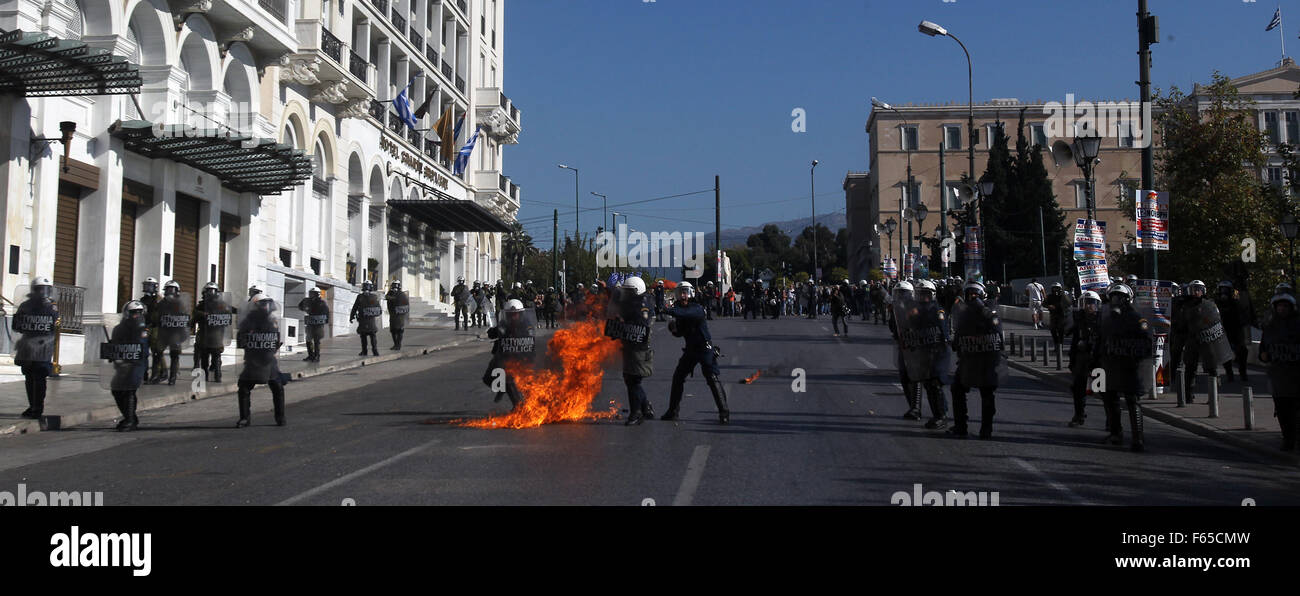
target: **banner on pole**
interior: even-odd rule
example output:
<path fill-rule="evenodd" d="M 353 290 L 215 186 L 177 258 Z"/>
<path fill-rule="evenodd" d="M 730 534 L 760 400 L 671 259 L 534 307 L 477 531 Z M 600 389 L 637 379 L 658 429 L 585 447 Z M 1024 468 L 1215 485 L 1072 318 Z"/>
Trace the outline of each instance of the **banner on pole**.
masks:
<path fill-rule="evenodd" d="M 1136 282 L 1134 306 L 1142 316 L 1146 318 L 1152 329 L 1153 333 L 1160 334 L 1170 332 L 1170 317 L 1172 306 L 1172 281 L 1141 279 Z"/>
<path fill-rule="evenodd" d="M 1137 190 L 1135 198 L 1136 214 L 1136 244 L 1138 249 L 1169 250 L 1169 197 L 1167 192 L 1142 190 Z"/>

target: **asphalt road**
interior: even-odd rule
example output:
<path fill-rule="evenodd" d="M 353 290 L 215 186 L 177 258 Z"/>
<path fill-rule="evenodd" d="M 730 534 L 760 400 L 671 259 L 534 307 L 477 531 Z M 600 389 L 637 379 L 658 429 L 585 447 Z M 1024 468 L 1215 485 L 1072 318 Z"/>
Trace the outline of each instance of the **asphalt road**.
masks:
<path fill-rule="evenodd" d="M 1104 445 L 1100 403 L 1091 404 L 1086 428 L 1066 428 L 1072 407 L 1064 393 L 1014 370 L 999 392 L 994 440 L 957 439 L 900 418 L 905 408 L 886 327 L 853 321 L 850 338 L 832 338 L 829 319 L 784 318 L 774 321 L 715 320 L 710 329 L 727 356 L 720 361 L 731 404 L 731 425 L 721 426 L 702 377 L 688 378 L 682 420 L 625 427 L 620 419 L 561 424 L 523 430 L 479 430 L 445 423 L 452 419 L 481 417 L 501 408 L 479 380 L 488 359 L 488 342 L 289 384 L 288 427 L 274 427 L 266 388 L 254 392 L 254 426 L 237 431 L 234 395 L 144 412 L 138 433 L 116 433 L 108 423 L 0 440 L 0 490 L 100 491 L 108 505 L 302 504 L 411 505 L 640 505 L 649 499 L 658 505 L 888 505 L 897 491 L 997 491 L 1001 505 L 1238 505 L 1247 497 L 1261 505 L 1300 504 L 1294 465 L 1260 460 L 1258 456 L 1147 419 L 1146 454 Z M 645 384 L 658 413 L 666 409 L 670 378 L 681 344 L 659 323 L 655 332 L 656 375 Z M 597 404 L 627 403 L 617 362 L 611 362 Z M 798 368 L 804 372 L 806 392 L 792 388 Z M 979 394 L 971 393 L 972 419 L 977 426 Z M 759 370 L 764 372 L 753 385 L 738 382 Z"/>

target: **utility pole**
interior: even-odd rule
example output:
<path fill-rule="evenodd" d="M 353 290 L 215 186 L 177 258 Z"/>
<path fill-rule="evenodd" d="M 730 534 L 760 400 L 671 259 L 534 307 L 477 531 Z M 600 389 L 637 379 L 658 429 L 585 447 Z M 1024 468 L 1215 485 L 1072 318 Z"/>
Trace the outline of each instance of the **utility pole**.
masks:
<path fill-rule="evenodd" d="M 940 254 L 942 260 L 944 256 L 943 249 L 943 244 L 947 237 L 948 188 L 946 183 L 945 156 L 945 142 L 941 141 L 939 145 L 938 157 L 939 161 L 940 199 L 940 221 L 941 231 L 939 240 L 940 244 Z M 945 279 L 950 276 L 950 264 L 948 260 L 944 259 L 942 264 Z"/>
<path fill-rule="evenodd" d="M 1158 43 L 1159 31 L 1158 17 L 1148 13 L 1147 0 L 1139 0 L 1137 14 L 1139 34 L 1139 80 L 1141 109 L 1144 113 L 1143 122 L 1152 121 L 1150 81 L 1151 53 L 1150 44 Z M 1142 182 L 1142 190 L 1155 190 L 1153 156 L 1154 131 L 1152 126 L 1143 133 L 1148 141 L 1141 154 Z M 1158 251 L 1152 248 L 1147 248 L 1147 265 L 1148 279 L 1158 279 Z"/>
<path fill-rule="evenodd" d="M 1042 277 L 1047 279 L 1047 264 L 1045 254 L 1045 239 L 1043 213 L 1042 207 L 1040 205 L 1038 209 L 1040 233 L 1040 244 L 1042 264 Z"/>
<path fill-rule="evenodd" d="M 715 174 L 715 245 L 714 249 L 715 257 L 715 274 L 717 290 L 722 292 L 722 277 L 721 268 L 722 262 L 720 244 L 720 176 Z"/>
<path fill-rule="evenodd" d="M 553 236 L 552 259 L 552 287 L 559 287 L 558 278 L 557 260 L 558 248 L 558 209 L 553 209 Z"/>

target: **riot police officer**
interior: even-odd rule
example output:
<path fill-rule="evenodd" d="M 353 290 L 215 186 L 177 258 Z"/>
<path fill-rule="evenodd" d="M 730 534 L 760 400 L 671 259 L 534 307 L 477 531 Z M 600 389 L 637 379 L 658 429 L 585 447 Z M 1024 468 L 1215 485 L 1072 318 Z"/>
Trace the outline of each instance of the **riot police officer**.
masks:
<path fill-rule="evenodd" d="M 194 367 L 203 370 L 205 379 L 221 383 L 222 354 L 230 336 L 230 331 L 235 324 L 236 311 L 221 294 L 219 286 L 212 281 L 204 285 L 202 300 L 195 307 L 191 323 L 195 330 L 194 359 Z"/>
<path fill-rule="evenodd" d="M 251 303 L 256 296 L 263 293 L 263 290 L 255 284 L 249 287 L 248 292 L 248 298 Z"/>
<path fill-rule="evenodd" d="M 358 355 L 363 357 L 367 355 L 367 341 L 373 355 L 378 357 L 377 340 L 377 333 L 382 315 L 382 309 L 379 295 L 375 292 L 374 283 L 367 280 L 362 283 L 362 291 L 357 297 L 351 310 L 349 322 L 357 322 L 357 332 L 361 341 L 361 351 Z"/>
<path fill-rule="evenodd" d="M 409 317 L 409 297 L 403 289 L 400 280 L 393 280 L 390 284 L 390 288 L 385 297 L 389 313 L 389 327 L 394 344 L 391 349 L 396 350 L 401 349 L 403 336 Z"/>
<path fill-rule="evenodd" d="M 1119 409 L 1119 395 L 1123 395 L 1130 415 L 1132 439 L 1131 450 L 1144 451 L 1143 430 L 1143 416 L 1138 401 L 1144 390 L 1139 373 L 1139 367 L 1154 354 L 1154 339 L 1148 323 L 1132 306 L 1132 290 L 1126 285 L 1117 283 L 1108 288 L 1109 302 L 1102 314 L 1100 322 L 1099 355 L 1100 363 L 1105 372 L 1105 389 L 1102 395 L 1106 415 L 1107 443 L 1121 445 L 1123 440 Z"/>
<path fill-rule="evenodd" d="M 158 331 L 153 323 L 155 309 L 162 298 L 158 294 L 159 286 L 156 278 L 149 276 L 142 283 L 142 295 L 139 301 L 144 305 L 146 310 L 145 315 L 151 349 Z M 161 354 L 154 352 L 151 366 L 157 367 Z M 145 384 L 152 384 L 158 382 L 150 375 L 146 375 Z"/>
<path fill-rule="evenodd" d="M 947 427 L 947 401 L 943 393 L 943 385 L 946 381 L 950 360 L 946 313 L 936 301 L 936 288 L 932 281 L 922 280 L 916 283 L 913 300 L 904 295 L 895 303 L 896 312 L 895 321 L 899 331 L 899 339 L 902 356 L 901 367 L 907 369 L 907 377 L 915 387 L 913 395 L 919 395 L 919 387 L 924 387 L 932 415 L 925 425 L 926 429 L 942 429 Z M 919 419 L 919 402 L 915 405 Z"/>
<path fill-rule="evenodd" d="M 1231 360 L 1233 356 L 1232 349 L 1225 332 L 1218 307 L 1213 301 L 1205 300 L 1206 286 L 1199 280 L 1193 280 L 1186 288 L 1187 293 L 1171 322 L 1171 333 L 1176 337 L 1183 356 L 1184 374 L 1184 387 L 1186 403 L 1193 403 L 1196 371 L 1199 362 L 1210 378 L 1209 383 L 1217 382 L 1217 370 L 1219 366 Z"/>
<path fill-rule="evenodd" d="M 554 287 L 548 287 L 543 298 L 543 312 L 547 328 L 556 328 L 556 312 L 559 307 L 559 301 Z"/>
<path fill-rule="evenodd" d="M 151 326 L 156 330 L 152 340 L 153 366 L 154 374 L 150 383 L 160 383 L 165 372 L 170 385 L 175 385 L 179 369 L 179 363 L 184 343 L 189 339 L 190 319 L 190 296 L 181 294 L 179 282 L 170 279 L 164 286 L 164 294 L 162 300 L 156 304 L 151 316 Z M 165 352 L 168 358 L 165 365 L 163 357 Z"/>
<path fill-rule="evenodd" d="M 890 300 L 891 308 L 887 309 L 885 316 L 887 326 L 895 342 L 895 356 L 898 366 L 900 384 L 903 388 L 908 409 L 902 417 L 907 420 L 917 420 L 921 419 L 920 387 L 910 379 L 903 357 L 903 339 L 900 319 L 904 306 L 912 302 L 914 289 L 912 284 L 907 281 L 901 281 L 894 287 Z"/>
<path fill-rule="evenodd" d="M 1275 414 L 1278 419 L 1283 439 L 1282 451 L 1294 451 L 1297 445 L 1297 436 L 1300 432 L 1300 319 L 1296 312 L 1296 300 L 1293 295 L 1279 292 L 1271 298 L 1272 312 L 1264 328 L 1259 347 L 1259 360 L 1267 365 L 1275 408 Z"/>
<path fill-rule="evenodd" d="M 328 303 L 323 299 L 321 287 L 314 287 L 309 290 L 308 295 L 299 302 L 298 309 L 305 314 L 304 320 L 306 344 L 308 353 L 304 360 L 310 362 L 320 362 L 320 342 L 326 335 L 327 329 L 330 323 L 330 309 Z"/>
<path fill-rule="evenodd" d="M 26 395 L 30 406 L 20 415 L 24 418 L 39 420 L 43 414 L 46 392 L 47 378 L 53 373 L 53 362 L 59 315 L 52 284 L 47 277 L 35 277 L 29 288 L 20 288 L 20 294 L 26 289 L 25 299 L 18 307 L 13 318 L 12 329 L 22 335 L 13 347 L 14 364 L 19 366 L 24 377 Z"/>
<path fill-rule="evenodd" d="M 1072 313 L 1073 322 L 1069 337 L 1069 360 L 1072 377 L 1071 388 L 1074 410 L 1074 415 L 1067 426 L 1078 427 L 1084 425 L 1086 418 L 1086 403 L 1087 387 L 1093 370 L 1096 366 L 1096 354 L 1100 335 L 1099 320 L 1101 304 L 1100 297 L 1096 292 L 1090 290 L 1084 292 L 1081 298 L 1081 306 Z M 1056 315 L 1052 314 L 1054 324 Z"/>
<path fill-rule="evenodd" d="M 677 298 L 673 307 L 666 312 L 672 317 L 668 328 L 675 337 L 682 337 L 685 341 L 685 347 L 674 372 L 671 388 L 670 405 L 660 420 L 677 420 L 686 377 L 699 365 L 712 394 L 719 413 L 720 424 L 729 423 L 729 411 L 724 387 L 719 378 L 720 373 L 716 361 L 716 355 L 702 307 L 694 299 L 694 289 L 689 282 L 682 282 L 677 289 Z"/>
<path fill-rule="evenodd" d="M 272 394 L 275 421 L 278 426 L 285 426 L 285 394 L 278 363 L 277 353 L 282 343 L 278 314 L 278 307 L 273 299 L 265 294 L 259 294 L 243 309 L 238 326 L 238 344 L 244 351 L 244 361 L 238 382 L 238 397 L 239 419 L 236 425 L 237 429 L 251 425 L 251 391 L 258 384 L 267 384 Z"/>
<path fill-rule="evenodd" d="M 1050 332 L 1054 345 L 1059 346 L 1063 345 L 1066 327 L 1071 314 L 1072 306 L 1069 294 L 1065 293 L 1062 284 L 1058 283 L 1052 283 L 1051 288 L 1043 303 L 1050 314 Z"/>
<path fill-rule="evenodd" d="M 1246 336 L 1243 321 L 1243 310 L 1239 292 L 1234 288 L 1232 282 L 1228 280 L 1222 280 L 1218 285 L 1218 293 L 1214 301 L 1219 311 L 1223 328 L 1234 356 L 1243 382 L 1248 381 L 1247 372 L 1247 347 Z M 1225 374 L 1227 382 L 1233 382 L 1235 377 L 1232 368 L 1232 361 L 1224 364 Z"/>
<path fill-rule="evenodd" d="M 488 329 L 488 337 L 494 340 L 492 351 L 492 358 L 482 379 L 487 386 L 493 387 L 498 378 L 498 369 L 504 371 L 504 390 L 496 393 L 495 401 L 499 401 L 504 397 L 509 397 L 512 404 L 512 410 L 518 408 L 523 403 L 524 397 L 515 382 L 514 377 L 509 371 L 510 366 L 530 362 L 535 356 L 534 321 L 529 317 L 522 301 L 512 298 L 506 302 L 505 308 L 498 318 L 497 325 Z"/>
<path fill-rule="evenodd" d="M 664 315 L 665 313 L 665 286 L 663 280 L 658 280 L 655 285 L 653 292 L 654 296 L 655 320 L 659 322 L 665 321 Z"/>
<path fill-rule="evenodd" d="M 648 419 L 654 419 L 653 408 L 642 386 L 643 380 L 653 374 L 653 351 L 650 340 L 652 326 L 649 307 L 645 303 L 646 286 L 640 277 L 627 277 L 616 294 L 610 313 L 618 324 L 617 329 L 621 332 L 614 335 L 622 343 L 623 365 L 623 377 L 628 394 L 629 416 L 625 425 L 637 425 Z"/>
<path fill-rule="evenodd" d="M 1006 365 L 1002 347 L 1002 330 L 998 313 L 983 284 L 972 280 L 965 287 L 965 295 L 961 304 L 954 305 L 953 324 L 953 341 L 958 360 L 956 377 L 951 385 L 954 419 L 952 434 L 963 437 L 967 435 L 967 409 L 966 396 L 969 389 L 978 388 L 981 396 L 981 424 L 979 436 L 982 440 L 992 438 L 992 427 L 995 414 L 995 394 Z"/>
<path fill-rule="evenodd" d="M 150 353 L 150 342 L 145 314 L 147 309 L 143 303 L 133 300 L 125 304 L 120 322 L 112 330 L 106 350 L 101 350 L 101 356 L 106 359 L 101 362 L 101 380 L 110 391 L 122 417 L 116 427 L 117 431 L 132 431 L 138 429 L 138 418 L 136 414 L 138 402 L 137 392 L 148 372 L 148 360 Z"/>
<path fill-rule="evenodd" d="M 469 288 L 466 287 L 463 277 L 457 277 L 456 284 L 451 291 L 454 307 L 455 330 L 460 330 L 462 325 L 462 320 L 465 329 L 469 329 L 470 323 L 468 312 L 468 306 L 470 298 Z"/>
<path fill-rule="evenodd" d="M 878 283 L 874 283 L 871 288 L 869 298 L 872 304 L 873 324 L 879 324 L 888 320 L 885 307 L 886 295 L 885 289 Z"/>

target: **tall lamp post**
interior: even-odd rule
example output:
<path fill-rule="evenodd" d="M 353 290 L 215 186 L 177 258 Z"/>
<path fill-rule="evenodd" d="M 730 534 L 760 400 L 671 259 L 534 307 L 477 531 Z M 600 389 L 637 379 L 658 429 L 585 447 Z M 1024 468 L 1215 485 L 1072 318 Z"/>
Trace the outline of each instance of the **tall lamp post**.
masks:
<path fill-rule="evenodd" d="M 889 258 L 891 262 L 893 261 L 892 248 L 892 235 L 897 227 L 898 223 L 892 216 L 884 222 L 884 229 L 889 238 Z"/>
<path fill-rule="evenodd" d="M 969 145 L 968 149 L 969 163 L 968 177 L 974 181 L 975 161 L 975 147 L 978 142 L 978 134 L 974 128 L 973 115 L 973 68 L 970 54 L 963 42 L 940 25 L 929 21 L 922 21 L 918 26 L 918 30 L 922 33 L 932 37 L 939 36 L 946 36 L 951 38 L 959 44 L 966 56 L 968 64 L 968 115 Z"/>
<path fill-rule="evenodd" d="M 558 164 L 558 168 L 571 170 L 575 175 L 575 240 L 580 243 L 579 208 L 579 170 L 576 168 L 570 167 L 564 164 Z"/>
<path fill-rule="evenodd" d="M 1300 233 L 1300 223 L 1295 216 L 1291 214 L 1286 214 L 1281 220 L 1279 225 L 1284 236 L 1289 241 L 1288 255 L 1289 267 L 1288 276 L 1291 280 L 1291 284 L 1294 289 L 1295 285 L 1294 244 L 1295 239 Z"/>
<path fill-rule="evenodd" d="M 603 228 L 607 213 L 607 196 L 593 191 L 590 193 L 594 196 L 598 196 L 602 198 L 602 220 L 601 227 Z M 600 270 L 599 259 L 596 262 L 596 275 L 598 279 Z"/>
<path fill-rule="evenodd" d="M 1098 161 L 1101 139 L 1099 135 L 1076 137 L 1073 142 L 1072 149 L 1076 164 L 1083 172 L 1085 179 L 1085 193 L 1087 214 L 1088 220 L 1095 220 L 1095 191 L 1094 168 Z"/>
<path fill-rule="evenodd" d="M 818 269 L 817 264 L 817 239 L 816 224 L 815 201 L 815 168 L 819 162 L 815 159 L 811 161 L 810 174 L 810 188 L 812 212 L 813 257 L 812 261 L 811 272 L 814 282 L 817 283 L 817 273 Z"/>

